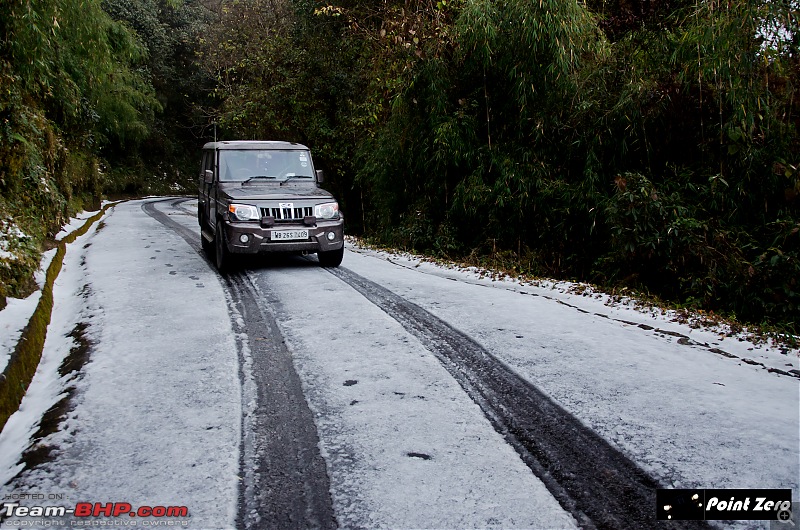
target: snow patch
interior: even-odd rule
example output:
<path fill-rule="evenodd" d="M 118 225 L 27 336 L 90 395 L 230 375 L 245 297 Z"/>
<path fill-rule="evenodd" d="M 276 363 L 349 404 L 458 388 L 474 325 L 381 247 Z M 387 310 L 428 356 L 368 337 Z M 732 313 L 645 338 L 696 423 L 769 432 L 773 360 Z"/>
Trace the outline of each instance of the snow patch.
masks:
<path fill-rule="evenodd" d="M 43 254 L 38 271 L 35 274 L 35 280 L 40 288 L 26 298 L 20 299 L 8 297 L 6 306 L 0 313 L 0 374 L 4 370 L 15 348 L 23 330 L 27 325 L 39 302 L 46 275 L 46 271 L 57 251 L 53 249 Z"/>

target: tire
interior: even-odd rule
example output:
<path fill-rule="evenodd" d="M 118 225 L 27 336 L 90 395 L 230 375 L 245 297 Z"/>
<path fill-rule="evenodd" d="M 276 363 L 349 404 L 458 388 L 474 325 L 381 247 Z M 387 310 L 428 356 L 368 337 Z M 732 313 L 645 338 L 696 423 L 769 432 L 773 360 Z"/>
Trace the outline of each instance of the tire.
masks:
<path fill-rule="evenodd" d="M 322 267 L 338 267 L 341 263 L 343 259 L 344 249 L 344 245 L 340 249 L 329 251 L 320 251 L 317 253 L 319 262 Z"/>
<path fill-rule="evenodd" d="M 215 257 L 215 264 L 219 272 L 225 272 L 230 268 L 231 262 L 231 257 L 227 248 L 227 244 L 225 236 L 223 221 L 217 221 L 214 239 Z"/>

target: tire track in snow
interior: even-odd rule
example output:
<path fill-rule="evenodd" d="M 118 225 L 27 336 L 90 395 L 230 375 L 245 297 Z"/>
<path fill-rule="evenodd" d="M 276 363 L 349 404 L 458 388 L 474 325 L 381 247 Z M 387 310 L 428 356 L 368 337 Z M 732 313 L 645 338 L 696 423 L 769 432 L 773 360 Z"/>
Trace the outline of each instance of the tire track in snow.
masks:
<path fill-rule="evenodd" d="M 245 528 L 336 528 L 326 464 L 320 455 L 318 434 L 289 351 L 273 316 L 256 294 L 245 273 L 229 273 L 226 278 L 227 287 L 242 318 L 251 353 L 252 376 L 255 380 L 257 398 L 250 428 L 245 434 L 252 448 L 243 463 L 245 478 L 244 506 L 241 515 Z"/>
<path fill-rule="evenodd" d="M 448 371 L 480 407 L 498 432 L 504 436 L 520 455 L 522 459 L 543 482 L 565 510 L 569 511 L 583 528 L 653 528 L 657 526 L 655 491 L 660 485 L 633 462 L 471 338 L 415 304 L 408 301 L 379 285 L 341 266 L 328 271 L 349 285 L 397 321 L 432 351 Z M 670 523 L 670 528 L 709 528 L 704 522 L 678 521 Z"/>
<path fill-rule="evenodd" d="M 318 437 L 312 414 L 305 399 L 299 379 L 274 317 L 258 298 L 246 274 L 234 272 L 221 277 L 231 297 L 228 301 L 234 330 L 245 336 L 246 344 L 239 347 L 240 380 L 244 388 L 242 438 L 240 449 L 240 474 L 241 480 L 237 526 L 244 528 L 324 529 L 337 527 L 333 511 L 326 465 L 319 452 Z M 189 198 L 169 198 L 147 202 L 142 205 L 144 212 L 179 235 L 213 266 L 199 245 L 199 233 L 170 218 L 168 214 L 158 209 L 155 204 L 166 202 L 181 215 L 188 215 L 180 205 Z"/>

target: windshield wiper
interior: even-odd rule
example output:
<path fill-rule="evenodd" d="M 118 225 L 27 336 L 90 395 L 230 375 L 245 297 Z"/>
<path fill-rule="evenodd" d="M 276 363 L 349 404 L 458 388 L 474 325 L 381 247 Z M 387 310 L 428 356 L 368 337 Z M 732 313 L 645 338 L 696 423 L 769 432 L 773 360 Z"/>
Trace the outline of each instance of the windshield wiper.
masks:
<path fill-rule="evenodd" d="M 282 181 L 280 183 L 281 186 L 287 182 L 294 179 L 310 179 L 314 177 L 307 175 L 290 175 Z"/>
<path fill-rule="evenodd" d="M 276 178 L 275 176 L 259 175 L 258 176 L 254 176 L 247 179 L 243 181 L 243 183 L 247 183 L 253 180 L 258 179 L 270 179 L 274 180 Z"/>

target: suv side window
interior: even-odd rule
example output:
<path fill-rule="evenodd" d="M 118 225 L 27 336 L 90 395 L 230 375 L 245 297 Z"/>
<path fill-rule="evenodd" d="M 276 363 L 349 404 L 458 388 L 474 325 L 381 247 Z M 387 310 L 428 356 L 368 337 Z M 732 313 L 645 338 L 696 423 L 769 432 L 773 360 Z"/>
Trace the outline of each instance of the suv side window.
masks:
<path fill-rule="evenodd" d="M 206 151 L 203 157 L 202 172 L 204 176 L 206 170 L 213 170 L 213 151 Z"/>

